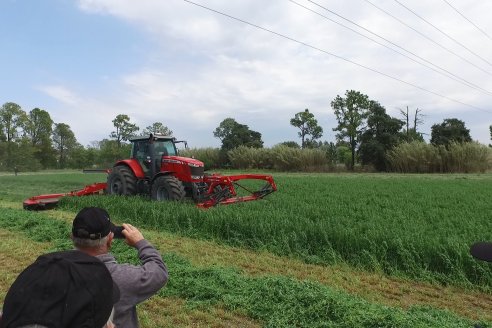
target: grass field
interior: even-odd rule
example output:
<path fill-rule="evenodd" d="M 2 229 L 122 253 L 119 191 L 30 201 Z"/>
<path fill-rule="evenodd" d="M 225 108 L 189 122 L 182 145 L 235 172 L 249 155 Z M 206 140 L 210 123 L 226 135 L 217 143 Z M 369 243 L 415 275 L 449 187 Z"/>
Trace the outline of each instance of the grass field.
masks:
<path fill-rule="evenodd" d="M 87 197 L 64 199 L 58 210 L 36 213 L 23 211 L 20 204 L 25 197 L 42 193 L 70 191 L 86 184 L 105 180 L 105 175 L 84 175 L 76 172 L 10 176 L 0 176 L 0 205 L 2 212 L 0 219 L 0 265 L 2 272 L 0 294 L 1 300 L 17 273 L 40 254 L 49 250 L 70 248 L 69 233 L 71 220 L 81 207 L 91 205 L 105 207 L 117 223 L 128 222 L 142 228 L 146 237 L 160 249 L 171 273 L 170 283 L 158 295 L 139 307 L 143 327 L 201 326 L 206 327 L 255 326 L 288 327 L 470 327 L 481 320 L 484 327 L 492 327 L 492 270 L 489 264 L 476 261 L 468 253 L 470 244 L 479 240 L 492 240 L 491 204 L 492 190 L 492 175 L 390 175 L 274 174 L 279 191 L 260 201 L 200 210 L 191 203 L 154 203 L 143 197 Z M 113 251 L 120 261 L 135 261 L 135 252 L 117 241 Z"/>

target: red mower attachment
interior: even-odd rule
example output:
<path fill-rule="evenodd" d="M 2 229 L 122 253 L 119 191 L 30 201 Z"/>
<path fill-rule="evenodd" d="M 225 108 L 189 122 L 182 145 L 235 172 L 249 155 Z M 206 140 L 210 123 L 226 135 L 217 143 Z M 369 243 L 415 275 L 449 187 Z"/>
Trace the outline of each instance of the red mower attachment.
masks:
<path fill-rule="evenodd" d="M 206 209 L 218 205 L 227 205 L 235 203 L 257 200 L 261 199 L 277 190 L 277 188 L 272 176 L 268 175 L 252 174 L 247 174 L 226 176 L 217 174 L 205 175 L 200 188 L 196 187 L 193 198 L 196 202 L 197 207 Z M 29 198 L 23 202 L 23 208 L 27 210 L 44 210 L 51 209 L 56 207 L 61 197 L 96 195 L 104 194 L 107 187 L 107 183 L 95 183 L 86 186 L 82 189 L 65 193 L 47 194 L 35 196 Z M 256 191 L 252 191 L 238 182 L 241 180 L 265 180 L 266 184 L 260 189 Z M 237 192 L 237 188 L 244 190 L 250 194 L 243 196 L 238 196 Z"/>
<path fill-rule="evenodd" d="M 264 197 L 277 190 L 277 188 L 272 176 L 268 175 L 252 174 L 247 174 L 227 176 L 224 176 L 217 174 L 205 175 L 203 181 L 207 188 L 205 195 L 205 201 L 199 202 L 196 205 L 201 208 L 207 208 L 218 205 L 226 205 L 240 202 L 244 202 L 262 199 Z M 259 191 L 252 191 L 238 183 L 238 180 L 249 179 L 264 180 L 267 182 Z M 249 195 L 238 197 L 235 186 L 247 191 Z"/>
<path fill-rule="evenodd" d="M 23 208 L 27 210 L 38 210 L 51 209 L 57 206 L 58 202 L 61 197 L 70 196 L 78 196 L 95 195 L 103 193 L 106 187 L 106 183 L 95 183 L 87 186 L 80 190 L 73 191 L 66 193 L 48 194 L 35 196 L 31 197 L 23 202 Z"/>

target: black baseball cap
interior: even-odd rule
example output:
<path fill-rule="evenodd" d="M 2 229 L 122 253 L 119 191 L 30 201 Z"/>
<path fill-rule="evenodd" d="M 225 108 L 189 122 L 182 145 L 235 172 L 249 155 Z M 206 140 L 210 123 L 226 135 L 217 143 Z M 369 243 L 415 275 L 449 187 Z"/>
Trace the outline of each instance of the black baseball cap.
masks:
<path fill-rule="evenodd" d="M 39 257 L 18 276 L 8 291 L 4 301 L 3 314 L 0 325 L 1 328 L 8 328 L 36 324 L 52 328 L 75 327 L 88 327 L 101 328 L 107 323 L 114 305 L 119 300 L 120 294 L 118 287 L 113 281 L 109 271 L 99 259 L 77 250 L 49 253 Z"/>
<path fill-rule="evenodd" d="M 470 251 L 471 255 L 480 260 L 491 262 L 492 262 L 492 243 L 490 242 L 479 242 L 475 243 L 471 246 Z"/>
<path fill-rule="evenodd" d="M 100 239 L 107 236 L 110 232 L 114 232 L 114 238 L 125 238 L 122 233 L 123 227 L 116 226 L 111 222 L 110 217 L 107 211 L 101 208 L 95 207 L 85 207 L 77 214 L 73 222 L 72 233 L 74 237 L 93 240 Z"/>

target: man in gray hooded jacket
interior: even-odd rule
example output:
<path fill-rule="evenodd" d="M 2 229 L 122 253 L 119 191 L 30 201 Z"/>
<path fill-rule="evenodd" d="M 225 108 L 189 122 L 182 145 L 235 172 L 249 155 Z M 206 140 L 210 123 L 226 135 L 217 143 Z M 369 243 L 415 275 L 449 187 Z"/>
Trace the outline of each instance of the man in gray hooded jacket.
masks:
<path fill-rule="evenodd" d="M 88 207 L 81 210 L 74 219 L 72 229 L 72 239 L 75 247 L 79 250 L 100 259 L 106 266 L 110 272 L 114 282 L 118 285 L 120 292 L 120 298 L 114 307 L 114 317 L 113 321 L 117 328 L 128 328 L 139 327 L 136 305 L 149 298 L 165 285 L 168 279 L 168 272 L 159 252 L 146 240 L 138 229 L 129 224 L 123 224 L 121 228 L 114 226 L 111 222 L 108 213 L 103 209 L 95 207 Z M 137 249 L 141 265 L 137 266 L 128 264 L 118 264 L 113 255 L 109 252 L 113 238 L 124 238 L 127 244 Z"/>

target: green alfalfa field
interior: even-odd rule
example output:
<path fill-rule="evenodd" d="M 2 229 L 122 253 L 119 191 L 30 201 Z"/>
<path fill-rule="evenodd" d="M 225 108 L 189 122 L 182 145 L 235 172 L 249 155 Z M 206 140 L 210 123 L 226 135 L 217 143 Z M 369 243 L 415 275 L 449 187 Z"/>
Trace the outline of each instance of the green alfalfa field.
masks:
<path fill-rule="evenodd" d="M 158 294 L 138 307 L 143 327 L 471 327 L 475 324 L 492 328 L 492 266 L 474 259 L 469 255 L 469 247 L 474 241 L 492 240 L 492 175 L 308 174 L 273 173 L 279 190 L 264 200 L 217 207 L 206 210 L 196 208 L 193 203 L 156 203 L 144 197 L 95 196 L 63 199 L 57 210 L 31 213 L 22 209 L 22 200 L 35 194 L 70 191 L 90 183 L 105 181 L 105 175 L 64 171 L 0 176 L 0 301 L 19 272 L 43 252 L 70 248 L 70 223 L 77 211 L 85 206 L 100 206 L 107 209 L 116 223 L 129 222 L 142 229 L 145 236 L 159 249 L 169 268 L 171 281 Z M 135 262 L 135 252 L 120 241 L 116 241 L 112 251 L 120 261 Z"/>

